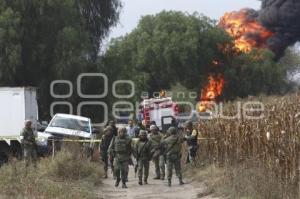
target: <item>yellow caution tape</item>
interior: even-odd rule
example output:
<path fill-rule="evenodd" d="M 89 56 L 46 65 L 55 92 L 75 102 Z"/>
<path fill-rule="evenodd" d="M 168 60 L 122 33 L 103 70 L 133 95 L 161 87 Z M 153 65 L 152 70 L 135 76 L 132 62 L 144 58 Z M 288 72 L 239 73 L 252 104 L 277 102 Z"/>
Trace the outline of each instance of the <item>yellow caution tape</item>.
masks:
<path fill-rule="evenodd" d="M 48 141 L 52 141 L 57 142 L 55 141 L 64 142 L 73 142 L 88 143 L 101 143 L 101 139 L 99 140 L 100 139 L 94 140 L 87 140 L 73 139 L 48 139 Z"/>
<path fill-rule="evenodd" d="M 89 143 L 101 143 L 101 139 L 95 139 L 91 140 L 83 139 L 48 139 L 46 140 L 51 141 L 68 142 L 72 142 Z M 15 140 L 19 141 L 21 139 L 20 137 L 8 136 L 0 136 L 0 141 L 11 141 Z M 199 140 L 214 140 L 217 138 L 196 138 Z M 36 138 L 36 140 L 43 140 L 46 138 Z"/>
<path fill-rule="evenodd" d="M 215 140 L 217 138 L 198 138 L 198 140 L 211 140 L 209 139 Z"/>
<path fill-rule="evenodd" d="M 53 139 L 41 138 L 37 138 L 35 139 L 39 141 L 41 140 L 45 140 L 45 139 L 49 141 L 53 141 L 66 142 L 72 142 L 91 143 L 91 142 L 96 143 L 100 143 L 101 141 L 101 139 L 95 139 L 91 140 L 83 139 Z M 17 136 L 19 137 L 13 136 L 0 136 L 0 141 L 17 141 L 21 140 L 21 137 Z"/>

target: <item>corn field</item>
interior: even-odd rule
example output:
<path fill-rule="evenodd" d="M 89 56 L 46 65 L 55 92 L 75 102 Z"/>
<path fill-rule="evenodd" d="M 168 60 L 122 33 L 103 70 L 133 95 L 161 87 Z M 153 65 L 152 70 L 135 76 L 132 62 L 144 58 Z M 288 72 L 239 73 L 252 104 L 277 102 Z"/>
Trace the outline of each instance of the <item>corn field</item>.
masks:
<path fill-rule="evenodd" d="M 199 142 L 200 146 L 198 153 L 198 158 L 200 162 L 207 161 L 211 164 L 215 164 L 221 166 L 234 165 L 247 160 L 258 160 L 259 165 L 271 170 L 277 177 L 287 184 L 291 184 L 299 186 L 300 138 L 300 93 L 283 97 L 262 97 L 254 99 L 250 98 L 242 101 L 250 101 L 254 100 L 263 102 L 265 109 L 263 112 L 264 118 L 253 120 L 243 118 L 237 119 L 223 119 L 219 118 L 208 120 L 201 120 L 198 125 L 200 136 Z M 224 114 L 229 115 L 234 115 L 237 111 L 235 102 L 226 104 L 224 110 Z"/>

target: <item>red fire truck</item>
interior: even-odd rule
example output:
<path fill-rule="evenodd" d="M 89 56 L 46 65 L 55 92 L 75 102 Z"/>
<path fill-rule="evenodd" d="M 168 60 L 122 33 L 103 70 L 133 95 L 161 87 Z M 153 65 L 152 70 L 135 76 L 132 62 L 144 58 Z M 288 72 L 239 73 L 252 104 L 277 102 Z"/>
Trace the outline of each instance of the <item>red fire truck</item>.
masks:
<path fill-rule="evenodd" d="M 179 111 L 179 108 L 177 104 L 172 101 L 171 97 L 159 97 L 161 98 L 156 98 L 144 99 L 141 103 L 139 107 L 139 113 L 138 117 L 139 119 L 144 121 L 146 125 L 147 126 L 151 125 L 149 124 L 154 121 L 159 129 L 162 130 L 162 123 L 167 123 L 162 119 L 165 118 L 169 118 L 169 120 L 171 120 L 170 118 L 176 118 L 177 115 Z"/>

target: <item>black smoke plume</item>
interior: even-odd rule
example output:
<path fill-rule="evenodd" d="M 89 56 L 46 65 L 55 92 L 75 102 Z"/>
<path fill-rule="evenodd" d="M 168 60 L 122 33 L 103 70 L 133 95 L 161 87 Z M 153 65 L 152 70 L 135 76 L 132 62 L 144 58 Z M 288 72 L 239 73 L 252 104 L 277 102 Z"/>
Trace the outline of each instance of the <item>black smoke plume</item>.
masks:
<path fill-rule="evenodd" d="M 262 0 L 262 6 L 259 12 L 259 16 L 258 18 L 260 22 L 264 26 L 268 29 L 275 33 L 273 37 L 268 40 L 268 45 L 273 52 L 279 57 L 283 55 L 286 48 L 300 40 L 300 0 Z"/>

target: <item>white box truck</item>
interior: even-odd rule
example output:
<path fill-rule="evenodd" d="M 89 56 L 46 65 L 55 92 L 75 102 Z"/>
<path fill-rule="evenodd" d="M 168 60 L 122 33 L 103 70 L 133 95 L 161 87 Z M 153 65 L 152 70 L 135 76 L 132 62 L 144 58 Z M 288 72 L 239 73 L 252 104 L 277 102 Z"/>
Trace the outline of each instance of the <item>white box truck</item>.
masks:
<path fill-rule="evenodd" d="M 8 156 L 10 154 L 21 156 L 20 132 L 24 126 L 24 121 L 28 119 L 33 122 L 33 126 L 36 129 L 38 118 L 38 108 L 36 96 L 36 89 L 32 87 L 19 87 L 15 88 L 9 87 L 1 87 L 0 90 L 0 153 L 0 163 L 5 160 Z"/>

